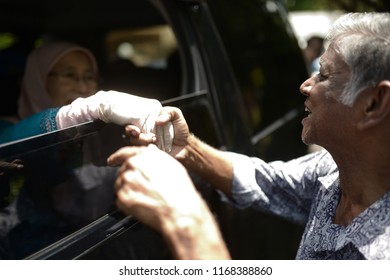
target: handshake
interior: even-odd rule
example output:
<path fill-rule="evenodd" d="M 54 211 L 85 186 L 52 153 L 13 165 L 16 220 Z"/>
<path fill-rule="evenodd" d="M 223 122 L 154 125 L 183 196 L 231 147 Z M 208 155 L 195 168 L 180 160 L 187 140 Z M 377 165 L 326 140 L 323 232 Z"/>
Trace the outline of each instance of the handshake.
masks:
<path fill-rule="evenodd" d="M 162 126 L 156 126 L 156 121 L 160 113 L 162 106 L 158 100 L 154 99 L 145 98 L 121 92 L 113 91 L 100 91 L 95 94 L 86 98 L 78 98 L 68 105 L 61 107 L 58 112 L 56 118 L 56 122 L 59 129 L 68 127 L 85 122 L 99 119 L 107 123 L 112 123 L 123 126 L 126 125 L 133 125 L 139 128 L 140 132 L 146 134 L 153 133 L 157 139 L 157 145 L 160 149 L 169 153 L 172 148 L 172 144 L 174 135 L 172 123 L 170 122 Z"/>

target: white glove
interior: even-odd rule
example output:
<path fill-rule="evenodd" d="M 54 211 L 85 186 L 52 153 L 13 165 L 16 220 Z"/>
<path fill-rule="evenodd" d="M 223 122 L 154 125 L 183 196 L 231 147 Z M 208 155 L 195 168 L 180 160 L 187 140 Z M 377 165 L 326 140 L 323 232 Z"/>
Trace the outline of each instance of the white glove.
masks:
<path fill-rule="evenodd" d="M 131 124 L 139 127 L 142 133 L 152 133 L 156 135 L 157 139 L 157 146 L 164 151 L 170 152 L 172 147 L 173 136 L 173 128 L 171 122 L 163 127 L 160 127 L 156 130 L 155 122 L 162 107 L 161 103 L 155 99 L 145 98 L 121 92 L 113 91 L 99 91 L 96 94 L 86 98 L 78 98 L 68 105 L 61 107 L 56 116 L 57 127 L 60 129 L 90 121 L 99 119 L 107 123 L 113 123 L 119 125 L 124 125 Z"/>

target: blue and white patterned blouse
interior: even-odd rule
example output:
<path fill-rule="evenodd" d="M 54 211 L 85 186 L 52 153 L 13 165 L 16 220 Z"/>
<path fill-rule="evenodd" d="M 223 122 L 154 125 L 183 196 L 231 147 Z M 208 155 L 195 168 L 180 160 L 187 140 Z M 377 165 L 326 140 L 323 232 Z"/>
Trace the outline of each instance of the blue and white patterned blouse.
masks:
<path fill-rule="evenodd" d="M 330 154 L 326 150 L 306 155 L 300 158 L 285 162 L 278 161 L 267 163 L 257 158 L 251 158 L 240 154 L 230 153 L 234 168 L 233 186 L 232 190 L 233 196 L 231 200 L 221 194 L 223 199 L 238 208 L 252 207 L 261 211 L 275 214 L 295 223 L 306 225 L 296 257 L 298 259 L 390 259 L 390 191 L 353 220 L 346 228 L 332 222 L 340 196 L 340 188 L 338 174 L 338 169 Z"/>

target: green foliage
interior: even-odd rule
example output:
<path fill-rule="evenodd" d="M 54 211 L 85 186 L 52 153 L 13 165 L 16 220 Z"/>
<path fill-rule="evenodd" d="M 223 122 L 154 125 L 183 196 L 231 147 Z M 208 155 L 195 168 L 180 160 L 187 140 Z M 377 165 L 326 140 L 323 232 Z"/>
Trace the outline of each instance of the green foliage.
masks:
<path fill-rule="evenodd" d="M 0 50 L 6 49 L 7 48 L 14 44 L 16 39 L 14 35 L 9 33 L 0 33 Z"/>

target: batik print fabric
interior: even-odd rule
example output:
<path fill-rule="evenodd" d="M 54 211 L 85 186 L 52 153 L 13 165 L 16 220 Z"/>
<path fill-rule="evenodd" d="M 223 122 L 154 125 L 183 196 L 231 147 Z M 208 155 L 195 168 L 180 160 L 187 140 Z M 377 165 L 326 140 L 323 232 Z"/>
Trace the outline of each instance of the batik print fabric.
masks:
<path fill-rule="evenodd" d="M 252 158 L 233 153 L 229 153 L 234 166 L 234 174 L 231 200 L 221 193 L 223 200 L 238 208 L 252 207 L 260 211 L 275 214 L 288 220 L 306 226 L 303 235 L 296 257 L 298 259 L 390 259 L 390 192 L 377 201 L 352 221 L 346 228 L 333 223 L 335 212 L 340 196 L 340 187 L 337 166 L 328 152 L 324 150 L 319 152 L 309 154 L 297 159 L 286 162 L 278 161 L 267 163 L 257 158 Z"/>

